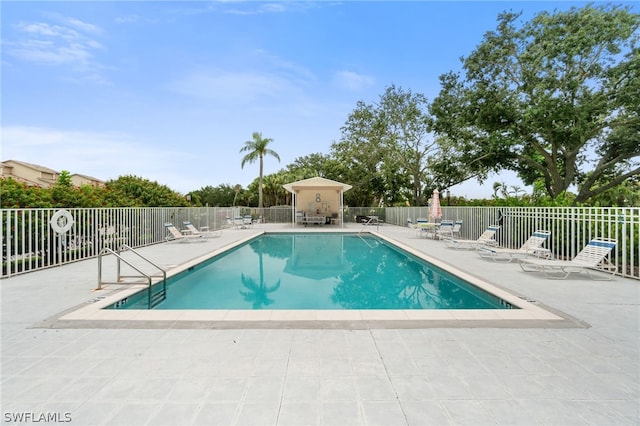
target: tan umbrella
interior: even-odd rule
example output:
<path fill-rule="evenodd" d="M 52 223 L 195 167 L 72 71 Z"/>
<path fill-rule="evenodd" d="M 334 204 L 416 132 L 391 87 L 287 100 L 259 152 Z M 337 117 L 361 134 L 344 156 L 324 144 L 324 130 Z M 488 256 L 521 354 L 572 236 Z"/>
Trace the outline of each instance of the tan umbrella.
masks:
<path fill-rule="evenodd" d="M 434 221 L 442 217 L 442 211 L 439 196 L 439 191 L 435 188 L 432 198 L 430 207 L 429 212 L 430 217 L 433 218 Z"/>

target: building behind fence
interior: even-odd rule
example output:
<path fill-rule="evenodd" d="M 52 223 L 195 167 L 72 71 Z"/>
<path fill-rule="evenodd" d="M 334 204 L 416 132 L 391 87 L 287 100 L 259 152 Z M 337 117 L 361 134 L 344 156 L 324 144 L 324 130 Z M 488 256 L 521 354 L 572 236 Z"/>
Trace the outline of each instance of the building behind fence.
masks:
<path fill-rule="evenodd" d="M 136 248 L 165 242 L 166 232 L 164 224 L 170 222 L 181 228 L 184 221 L 190 221 L 197 227 L 208 226 L 210 230 L 226 228 L 232 218 L 249 214 L 256 220 L 265 223 L 293 223 L 291 206 L 282 206 L 262 209 L 206 207 L 196 208 L 173 207 L 169 208 L 115 208 L 67 209 L 73 219 L 70 229 L 63 233 L 56 233 L 49 224 L 57 209 L 2 209 L 2 222 L 0 233 L 2 244 L 2 278 L 31 271 L 94 257 L 105 247 L 116 249 L 123 244 Z M 640 208 L 500 207 L 454 207 L 442 206 L 443 219 L 463 220 L 460 238 L 476 239 L 488 225 L 497 224 L 501 226 L 496 238 L 501 246 L 517 248 L 536 230 L 547 230 L 552 233 L 548 246 L 557 259 L 571 259 L 594 237 L 610 238 L 618 241 L 612 257 L 619 275 L 640 280 Z M 420 218 L 429 218 L 429 208 L 425 207 L 348 208 L 344 212 L 345 223 L 358 223 L 364 216 L 376 216 L 385 223 L 404 227 Z"/>

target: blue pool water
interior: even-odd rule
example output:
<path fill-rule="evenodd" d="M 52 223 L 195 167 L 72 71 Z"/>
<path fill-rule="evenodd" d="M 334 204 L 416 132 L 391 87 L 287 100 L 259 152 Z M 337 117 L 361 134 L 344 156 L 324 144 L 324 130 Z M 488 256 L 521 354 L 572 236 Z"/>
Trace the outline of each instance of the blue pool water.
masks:
<path fill-rule="evenodd" d="M 167 299 L 153 309 L 301 309 L 305 310 L 344 309 L 502 309 L 512 308 L 496 297 L 374 236 L 366 235 L 320 233 L 306 234 L 294 233 L 278 234 L 263 235 L 178 275 L 168 281 Z M 147 290 L 111 306 L 120 309 L 147 309 Z"/>

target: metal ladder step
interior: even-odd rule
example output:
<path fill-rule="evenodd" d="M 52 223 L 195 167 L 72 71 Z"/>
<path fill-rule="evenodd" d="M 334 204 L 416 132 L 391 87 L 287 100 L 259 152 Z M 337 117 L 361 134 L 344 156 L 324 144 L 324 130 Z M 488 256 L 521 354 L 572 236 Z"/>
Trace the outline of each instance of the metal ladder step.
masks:
<path fill-rule="evenodd" d="M 154 293 L 153 292 L 152 287 L 148 290 L 152 292 L 150 300 L 150 304 L 149 309 L 152 309 L 159 304 L 165 300 L 166 300 L 166 290 L 162 288 Z"/>

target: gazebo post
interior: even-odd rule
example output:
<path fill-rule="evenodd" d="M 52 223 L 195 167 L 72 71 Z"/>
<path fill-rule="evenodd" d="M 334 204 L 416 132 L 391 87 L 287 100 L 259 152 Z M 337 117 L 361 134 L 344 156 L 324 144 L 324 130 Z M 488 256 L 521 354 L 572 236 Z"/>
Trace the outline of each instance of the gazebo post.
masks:
<path fill-rule="evenodd" d="M 341 228 L 344 228 L 344 200 L 343 196 L 344 192 L 341 188 L 340 193 L 340 220 Z"/>
<path fill-rule="evenodd" d="M 296 220 L 297 202 L 297 191 L 293 191 L 295 192 L 292 192 L 292 228 L 295 228 L 296 224 Z"/>

